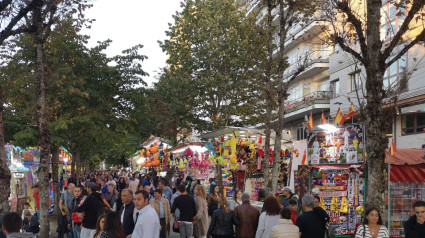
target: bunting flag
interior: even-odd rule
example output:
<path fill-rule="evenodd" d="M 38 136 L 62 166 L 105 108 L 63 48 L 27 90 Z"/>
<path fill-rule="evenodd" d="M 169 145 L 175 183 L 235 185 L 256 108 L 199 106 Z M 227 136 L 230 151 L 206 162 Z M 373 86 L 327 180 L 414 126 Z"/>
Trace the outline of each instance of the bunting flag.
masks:
<path fill-rule="evenodd" d="M 323 124 L 327 124 L 327 121 L 324 113 L 322 110 L 321 123 Z"/>
<path fill-rule="evenodd" d="M 337 124 L 342 125 L 345 121 L 346 119 L 340 108 L 339 107 L 336 115 L 334 119 L 334 122 Z"/>
<path fill-rule="evenodd" d="M 306 150 L 304 150 L 304 152 L 302 162 L 302 166 L 305 166 L 306 164 Z"/>
<path fill-rule="evenodd" d="M 349 108 L 349 110 L 345 117 L 347 118 L 345 119 L 349 119 L 356 114 L 355 110 L 354 109 L 353 103 L 352 102 Z"/>
<path fill-rule="evenodd" d="M 392 141 L 390 145 L 390 152 L 391 156 L 394 156 L 395 152 L 397 151 L 395 143 L 393 139 L 392 140 Z"/>
<path fill-rule="evenodd" d="M 308 129 L 311 130 L 313 129 L 314 125 L 313 119 L 312 112 L 310 112 L 310 115 L 308 119 Z"/>

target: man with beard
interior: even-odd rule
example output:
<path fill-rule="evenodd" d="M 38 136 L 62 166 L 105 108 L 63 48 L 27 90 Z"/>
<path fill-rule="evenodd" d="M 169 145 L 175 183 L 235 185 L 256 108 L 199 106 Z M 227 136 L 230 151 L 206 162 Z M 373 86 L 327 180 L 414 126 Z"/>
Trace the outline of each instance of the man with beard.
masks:
<path fill-rule="evenodd" d="M 89 195 L 85 200 L 81 206 L 76 208 L 76 212 L 80 213 L 84 212 L 84 218 L 82 224 L 83 228 L 81 230 L 80 238 L 89 238 L 92 231 L 96 230 L 96 223 L 98 216 L 102 214 L 104 210 L 103 207 L 103 200 L 100 193 L 97 193 L 96 191 L 98 187 L 95 183 L 90 182 L 87 186 Z"/>

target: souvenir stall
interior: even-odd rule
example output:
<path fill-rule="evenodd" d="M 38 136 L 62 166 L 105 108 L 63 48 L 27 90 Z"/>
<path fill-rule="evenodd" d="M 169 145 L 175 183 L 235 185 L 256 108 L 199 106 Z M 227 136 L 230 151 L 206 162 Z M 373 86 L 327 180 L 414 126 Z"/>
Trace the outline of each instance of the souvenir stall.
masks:
<path fill-rule="evenodd" d="M 310 131 L 307 143 L 307 151 L 303 152 L 303 161 L 301 166 L 297 173 L 298 177 L 300 198 L 308 191 L 313 191 L 313 193 L 318 193 L 321 198 L 320 205 L 330 215 L 330 225 L 335 229 L 335 236 L 354 236 L 357 225 L 361 223 L 365 200 L 365 178 L 364 167 L 365 155 L 363 125 L 359 124 L 353 124 L 338 128 L 327 124 L 325 125 L 319 125 L 319 129 Z"/>
<path fill-rule="evenodd" d="M 264 134 L 263 130 L 247 128 L 233 127 L 227 127 L 201 135 L 202 138 L 210 140 L 213 150 L 213 155 L 207 159 L 218 165 L 222 168 L 223 177 L 227 177 L 229 181 L 233 178 L 233 191 L 240 190 L 251 194 L 251 200 L 257 200 L 264 199 L 264 177 L 262 167 L 262 162 L 265 156 L 264 147 Z M 289 164 L 290 152 L 284 145 L 283 150 L 279 152 L 284 162 L 284 168 Z M 270 165 L 272 165 L 274 152 L 271 148 L 269 157 Z M 288 133 L 284 133 L 284 139 L 281 143 L 290 142 Z M 272 134 L 270 138 L 275 138 Z M 272 139 L 271 144 L 275 141 Z"/>
<path fill-rule="evenodd" d="M 29 148 L 25 149 L 15 146 L 7 144 L 5 147 L 6 157 L 9 162 L 9 168 L 11 172 L 11 193 L 9 199 L 11 203 L 11 210 L 19 212 L 23 210 L 25 202 L 27 202 L 27 197 L 32 194 L 32 185 L 38 182 L 37 172 L 40 156 L 39 151 L 35 148 Z"/>
<path fill-rule="evenodd" d="M 398 149 L 391 155 L 390 151 L 386 151 L 386 161 L 389 167 L 389 180 L 387 194 L 387 199 L 388 217 L 386 217 L 387 223 L 386 224 L 390 231 L 390 236 L 393 238 L 404 237 L 405 234 L 403 226 L 405 221 L 407 221 L 412 214 L 413 210 L 413 205 L 415 202 L 420 200 L 425 201 L 425 149 Z"/>

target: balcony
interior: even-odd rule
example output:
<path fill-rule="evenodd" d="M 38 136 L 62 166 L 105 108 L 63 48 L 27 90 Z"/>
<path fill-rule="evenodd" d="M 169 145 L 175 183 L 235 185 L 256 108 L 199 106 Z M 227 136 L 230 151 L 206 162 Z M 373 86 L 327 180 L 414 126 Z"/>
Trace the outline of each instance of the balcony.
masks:
<path fill-rule="evenodd" d="M 299 79 L 303 79 L 308 78 L 320 73 L 329 69 L 329 56 L 332 50 L 328 49 L 324 49 L 320 50 L 317 50 L 309 52 L 304 56 L 300 57 L 298 61 L 294 63 L 288 62 L 289 66 L 285 71 L 284 76 L 285 79 L 289 79 L 293 75 L 296 73 L 300 66 L 300 65 L 305 63 L 305 69 L 296 77 Z"/>
<path fill-rule="evenodd" d="M 332 92 L 328 91 L 318 91 L 311 93 L 297 99 L 290 101 L 285 102 L 285 119 L 289 121 L 295 120 L 304 117 L 306 114 L 306 112 L 312 111 L 313 114 L 318 113 L 325 109 L 329 110 L 330 106 L 330 100 L 332 96 Z"/>
<path fill-rule="evenodd" d="M 255 9 L 260 2 L 260 0 L 252 0 L 249 4 L 247 8 L 247 14 L 248 14 L 254 9 Z"/>

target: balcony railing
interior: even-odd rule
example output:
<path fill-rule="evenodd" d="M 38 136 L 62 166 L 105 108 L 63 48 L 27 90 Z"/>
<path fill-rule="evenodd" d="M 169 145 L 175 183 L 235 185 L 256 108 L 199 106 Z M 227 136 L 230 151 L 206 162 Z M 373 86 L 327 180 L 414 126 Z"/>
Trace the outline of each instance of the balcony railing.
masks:
<path fill-rule="evenodd" d="M 311 93 L 297 99 L 291 101 L 287 101 L 285 104 L 285 114 L 290 113 L 295 111 L 300 110 L 309 106 L 310 106 L 320 102 L 318 101 L 328 101 L 330 100 L 332 96 L 332 92 L 328 91 L 318 91 Z"/>
<path fill-rule="evenodd" d="M 300 56 L 296 62 L 289 62 L 288 61 L 289 65 L 287 68 L 284 73 L 284 76 L 287 77 L 291 76 L 295 71 L 297 71 L 301 64 L 302 64 L 306 63 L 305 67 L 309 67 L 315 63 L 329 63 L 328 59 L 331 52 L 331 49 L 322 49 L 320 50 L 316 50 L 305 53 L 304 52 L 305 56 Z"/>
<path fill-rule="evenodd" d="M 248 8 L 247 9 L 247 13 L 248 13 L 261 1 L 259 0 L 252 0 L 249 4 Z"/>

